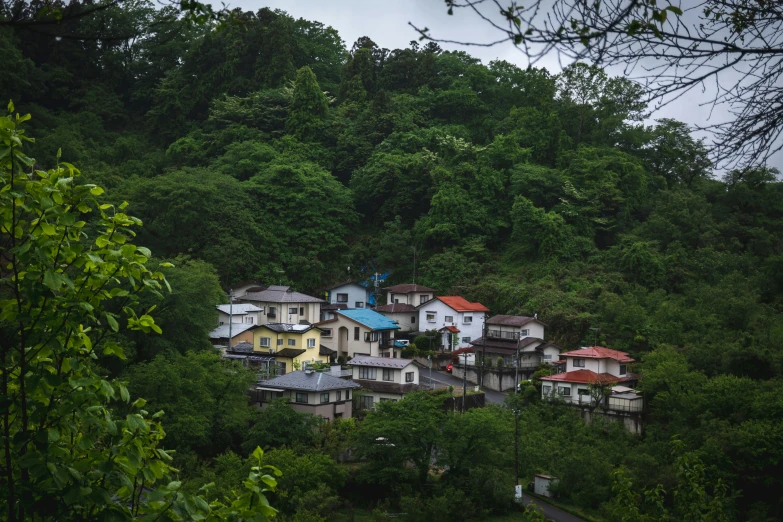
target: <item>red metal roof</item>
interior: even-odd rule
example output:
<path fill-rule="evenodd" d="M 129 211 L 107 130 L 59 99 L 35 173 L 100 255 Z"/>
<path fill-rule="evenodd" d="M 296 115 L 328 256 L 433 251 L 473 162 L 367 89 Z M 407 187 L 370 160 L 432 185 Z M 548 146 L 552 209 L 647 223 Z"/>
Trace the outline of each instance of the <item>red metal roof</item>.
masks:
<path fill-rule="evenodd" d="M 583 369 L 549 376 L 541 377 L 540 380 L 545 381 L 551 381 L 575 383 L 594 384 L 612 384 L 632 380 L 634 377 L 630 375 L 625 377 L 617 377 L 608 373 L 598 374 L 590 370 Z"/>
<path fill-rule="evenodd" d="M 457 312 L 487 312 L 490 310 L 479 302 L 472 303 L 460 296 L 436 296 L 435 298 L 439 300 Z"/>
<path fill-rule="evenodd" d="M 444 327 L 441 330 L 445 329 L 453 333 L 459 333 L 460 331 L 459 329 L 454 326 L 449 325 Z"/>
<path fill-rule="evenodd" d="M 610 358 L 622 363 L 636 362 L 627 353 L 599 346 L 594 346 L 568 352 L 562 353 L 561 357 L 597 358 Z"/>

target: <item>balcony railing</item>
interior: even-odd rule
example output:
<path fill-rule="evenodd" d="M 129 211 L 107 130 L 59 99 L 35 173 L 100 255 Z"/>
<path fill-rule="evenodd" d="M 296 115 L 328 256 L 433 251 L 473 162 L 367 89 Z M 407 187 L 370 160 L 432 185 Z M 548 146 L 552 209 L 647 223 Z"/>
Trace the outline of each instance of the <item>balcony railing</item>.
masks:
<path fill-rule="evenodd" d="M 382 348 L 393 348 L 395 340 L 390 338 L 380 338 L 379 342 L 379 346 Z"/>
<path fill-rule="evenodd" d="M 509 340 L 518 340 L 520 337 L 520 332 L 511 332 L 507 331 L 495 330 L 489 329 L 491 330 L 487 330 L 487 337 L 489 338 Z"/>

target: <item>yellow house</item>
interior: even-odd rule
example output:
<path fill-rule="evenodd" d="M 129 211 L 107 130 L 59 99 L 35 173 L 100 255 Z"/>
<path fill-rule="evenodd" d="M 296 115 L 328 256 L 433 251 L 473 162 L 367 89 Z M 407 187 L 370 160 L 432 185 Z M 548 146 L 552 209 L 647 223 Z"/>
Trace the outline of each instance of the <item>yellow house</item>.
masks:
<path fill-rule="evenodd" d="M 317 362 L 329 364 L 331 350 L 321 348 L 321 330 L 313 325 L 304 324 L 268 323 L 263 325 L 258 325 L 253 331 L 253 352 L 274 356 L 274 357 L 281 374 L 300 369 L 304 369 L 305 364 Z"/>

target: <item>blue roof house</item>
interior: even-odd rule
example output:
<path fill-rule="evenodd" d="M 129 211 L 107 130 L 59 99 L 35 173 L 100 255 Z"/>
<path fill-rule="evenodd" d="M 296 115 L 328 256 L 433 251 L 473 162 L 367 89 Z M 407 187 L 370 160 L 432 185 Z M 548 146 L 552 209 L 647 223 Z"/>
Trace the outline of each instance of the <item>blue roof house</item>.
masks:
<path fill-rule="evenodd" d="M 397 322 L 381 314 L 366 308 L 334 310 L 334 317 L 316 324 L 322 330 L 321 343 L 331 349 L 337 351 L 337 356 L 346 358 L 360 356 L 399 358 L 402 348 L 395 344 L 394 333 L 401 328 Z"/>

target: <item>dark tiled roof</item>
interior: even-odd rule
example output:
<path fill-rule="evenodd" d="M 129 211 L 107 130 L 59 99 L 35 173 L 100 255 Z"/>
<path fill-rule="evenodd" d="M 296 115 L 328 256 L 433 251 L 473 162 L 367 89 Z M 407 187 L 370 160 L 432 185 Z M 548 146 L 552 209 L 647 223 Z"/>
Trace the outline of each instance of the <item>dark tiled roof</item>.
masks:
<path fill-rule="evenodd" d="M 329 356 L 333 355 L 337 353 L 336 351 L 327 347 L 323 345 L 319 345 L 319 355 L 324 356 Z"/>
<path fill-rule="evenodd" d="M 406 294 L 416 292 L 437 292 L 434 289 L 419 285 L 411 284 L 402 284 L 389 287 L 381 289 L 387 291 L 394 293 Z"/>
<path fill-rule="evenodd" d="M 486 320 L 486 324 L 491 325 L 514 326 L 520 327 L 534 321 L 546 326 L 546 323 L 537 319 L 538 318 L 524 316 L 502 315 L 496 315 Z"/>
<path fill-rule="evenodd" d="M 240 297 L 241 300 L 246 301 L 266 302 L 277 303 L 294 303 L 315 302 L 324 303 L 325 301 L 319 298 L 311 296 L 298 292 L 293 291 L 287 286 L 269 286 L 265 291 L 249 293 Z"/>
<path fill-rule="evenodd" d="M 356 356 L 346 363 L 347 365 L 356 366 L 364 366 L 386 368 L 402 369 L 411 364 L 421 365 L 414 360 L 394 358 L 377 357 L 363 356 Z"/>
<path fill-rule="evenodd" d="M 423 388 L 418 385 L 411 383 L 402 384 L 398 383 L 372 380 L 355 380 L 355 382 L 363 388 L 374 392 L 385 393 L 394 393 L 403 394 L 417 391 Z"/>
<path fill-rule="evenodd" d="M 231 347 L 231 351 L 235 352 L 244 353 L 253 353 L 253 344 L 245 342 L 241 342 L 236 344 Z"/>
<path fill-rule="evenodd" d="M 389 304 L 376 307 L 375 311 L 383 313 L 401 313 L 416 312 L 416 307 L 412 305 L 403 303 L 396 303 L 392 304 Z"/>
<path fill-rule="evenodd" d="M 518 344 L 516 340 L 506 340 L 487 338 L 486 341 L 481 337 L 470 342 L 477 350 L 485 346 L 488 348 L 500 348 L 513 351 L 517 349 L 523 350 L 527 347 L 535 343 L 545 343 L 542 339 L 531 337 L 523 338 Z"/>
<path fill-rule="evenodd" d="M 275 357 L 288 358 L 292 359 L 306 352 L 307 351 L 303 349 L 285 348 L 280 350 L 276 350 L 274 353 Z"/>
<path fill-rule="evenodd" d="M 359 385 L 353 381 L 332 376 L 327 373 L 317 372 L 306 373 L 305 371 L 296 371 L 265 381 L 257 383 L 261 386 L 294 390 L 313 391 L 325 391 L 343 389 L 350 389 L 359 388 Z"/>
<path fill-rule="evenodd" d="M 347 307 L 349 306 L 345 303 L 335 303 L 331 304 L 327 303 L 322 305 L 321 308 L 322 311 L 340 310 L 349 308 Z"/>

